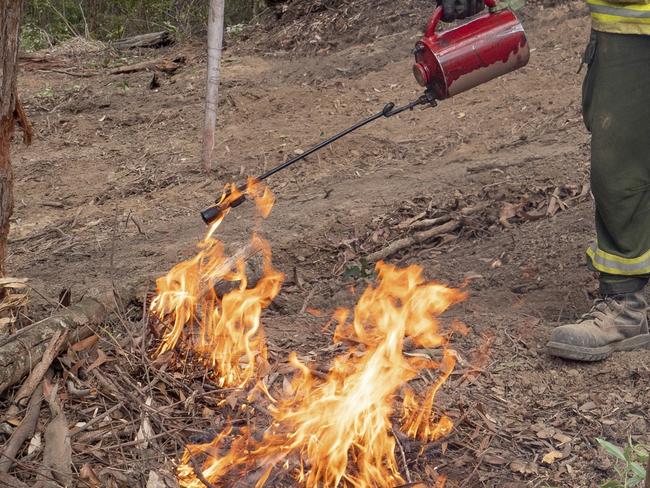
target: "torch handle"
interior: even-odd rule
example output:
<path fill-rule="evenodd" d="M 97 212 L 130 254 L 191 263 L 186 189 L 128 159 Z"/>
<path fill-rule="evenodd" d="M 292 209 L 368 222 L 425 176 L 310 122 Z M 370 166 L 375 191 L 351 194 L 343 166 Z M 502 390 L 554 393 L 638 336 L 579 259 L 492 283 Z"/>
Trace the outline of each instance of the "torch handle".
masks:
<path fill-rule="evenodd" d="M 425 37 L 431 37 L 434 35 L 438 25 L 442 18 L 443 14 L 443 7 L 441 6 L 437 6 L 427 26 Z M 497 5 L 497 0 L 485 0 L 485 4 L 489 9 L 491 13 L 496 9 Z"/>

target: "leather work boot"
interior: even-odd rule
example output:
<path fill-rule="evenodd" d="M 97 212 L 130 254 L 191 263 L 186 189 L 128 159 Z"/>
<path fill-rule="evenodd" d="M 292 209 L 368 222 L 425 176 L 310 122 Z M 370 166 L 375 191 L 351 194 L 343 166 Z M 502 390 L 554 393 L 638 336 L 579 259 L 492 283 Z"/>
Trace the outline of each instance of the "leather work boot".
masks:
<path fill-rule="evenodd" d="M 567 359 L 581 361 L 598 361 L 604 359 L 616 351 L 625 351 L 650 347 L 650 335 L 648 326 L 647 303 L 643 290 L 634 293 L 612 296 L 607 296 L 596 300 L 590 312 L 582 316 L 576 323 L 560 326 L 553 330 L 547 346 L 547 352 L 551 355 Z"/>

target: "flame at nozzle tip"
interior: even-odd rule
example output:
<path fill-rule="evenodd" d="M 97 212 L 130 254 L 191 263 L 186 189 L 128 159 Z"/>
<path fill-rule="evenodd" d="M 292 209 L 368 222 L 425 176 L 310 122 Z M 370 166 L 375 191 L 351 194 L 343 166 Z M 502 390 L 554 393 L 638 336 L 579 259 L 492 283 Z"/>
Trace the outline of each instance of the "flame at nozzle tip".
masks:
<path fill-rule="evenodd" d="M 216 204 L 201 211 L 201 217 L 205 224 L 210 225 L 222 217 L 224 213 L 220 205 Z"/>
<path fill-rule="evenodd" d="M 246 195 L 254 201 L 259 212 L 264 218 L 268 217 L 275 202 L 275 198 L 273 194 L 267 186 L 259 180 L 251 177 L 243 188 L 234 184 L 227 184 L 221 196 L 215 204 L 203 210 L 201 214 L 202 219 L 208 226 L 222 218 L 232 209 L 239 206 L 246 200 Z"/>

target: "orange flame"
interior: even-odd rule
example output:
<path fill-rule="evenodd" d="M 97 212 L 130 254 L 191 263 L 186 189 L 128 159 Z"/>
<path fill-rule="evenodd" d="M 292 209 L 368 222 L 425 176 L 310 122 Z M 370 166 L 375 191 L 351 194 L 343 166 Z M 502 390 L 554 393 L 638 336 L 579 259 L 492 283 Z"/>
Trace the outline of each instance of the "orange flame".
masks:
<path fill-rule="evenodd" d="M 242 386 L 254 377 L 260 364 L 266 364 L 266 350 L 264 334 L 260 324 L 261 311 L 278 295 L 284 276 L 272 267 L 270 249 L 267 242 L 254 235 L 248 247 L 249 253 L 261 253 L 263 257 L 264 276 L 252 287 L 248 288 L 244 255 L 230 257 L 225 255 L 223 243 L 213 237 L 229 209 L 210 228 L 205 238 L 199 245 L 199 252 L 192 258 L 177 265 L 165 276 L 157 280 L 157 295 L 151 305 L 151 311 L 169 326 L 156 353 L 160 354 L 175 348 L 182 342 L 184 347 L 193 351 L 207 364 L 214 368 L 218 385 L 223 386 Z M 255 202 L 264 218 L 269 215 L 273 202 L 273 196 L 267 188 L 251 180 L 246 192 Z M 233 290 L 219 298 L 213 284 L 221 281 L 239 284 Z M 236 200 L 241 194 L 236 186 L 226 187 L 222 201 L 227 199 Z"/>
<path fill-rule="evenodd" d="M 290 360 L 297 371 L 291 384 L 290 392 L 269 407 L 274 420 L 259 441 L 246 428 L 226 447 L 231 432 L 228 428 L 209 444 L 188 446 L 177 472 L 181 485 L 187 488 L 203 488 L 194 470 L 199 467 L 204 478 L 216 486 L 232 486 L 233 480 L 245 477 L 247 486 L 263 487 L 271 478 L 275 470 L 284 469 L 306 488 L 346 486 L 360 488 L 388 488 L 404 483 L 395 458 L 396 439 L 391 435 L 395 403 L 401 389 L 405 390 L 402 418 L 402 430 L 411 436 L 431 440 L 446 434 L 452 429 L 451 419 L 434 415 L 434 397 L 455 366 L 455 354 L 446 348 L 448 339 L 441 331 L 437 317 L 455 303 L 464 299 L 464 293 L 424 279 L 421 268 L 414 265 L 403 270 L 380 262 L 377 266 L 378 284 L 365 290 L 350 319 L 350 312 L 337 312 L 338 323 L 334 340 L 354 344 L 347 352 L 337 357 L 325 380 L 315 374 L 293 354 Z M 440 369 L 439 378 L 420 401 L 408 385 L 423 369 Z M 426 355 L 404 355 L 404 347 L 406 338 L 419 349 L 439 349 L 443 359 L 437 361 Z"/>

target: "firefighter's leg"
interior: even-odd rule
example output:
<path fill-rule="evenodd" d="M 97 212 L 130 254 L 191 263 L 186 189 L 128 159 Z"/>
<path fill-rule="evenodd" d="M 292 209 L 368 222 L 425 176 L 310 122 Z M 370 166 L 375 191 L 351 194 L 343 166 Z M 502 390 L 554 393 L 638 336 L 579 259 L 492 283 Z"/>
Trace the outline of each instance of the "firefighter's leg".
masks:
<path fill-rule="evenodd" d="M 643 288 L 650 272 L 650 86 L 650 36 L 597 33 L 597 46 L 591 70 L 587 96 L 590 100 L 587 117 L 592 133 L 592 187 L 596 202 L 596 219 L 597 241 L 588 251 L 590 261 L 593 267 L 602 273 L 601 288 L 605 294 L 633 292 Z"/>
<path fill-rule="evenodd" d="M 599 271 L 602 298 L 597 301 L 592 310 L 576 323 L 557 328 L 552 334 L 548 349 L 552 355 L 579 360 L 598 360 L 608 356 L 612 351 L 634 349 L 650 345 L 646 312 L 647 304 L 643 290 L 650 274 L 650 87 L 650 36 L 608 34 L 597 32 L 592 39 L 591 48 L 587 50 L 586 60 L 590 64 L 583 91 L 583 105 L 586 124 L 592 133 L 592 161 L 591 169 L 592 189 L 596 203 L 596 222 L 597 240 L 588 251 L 589 265 Z"/>

